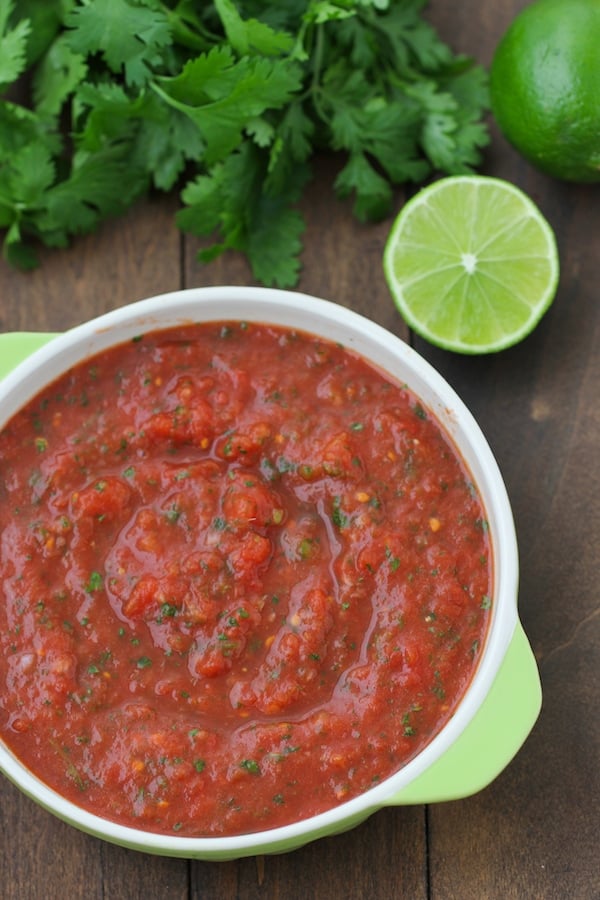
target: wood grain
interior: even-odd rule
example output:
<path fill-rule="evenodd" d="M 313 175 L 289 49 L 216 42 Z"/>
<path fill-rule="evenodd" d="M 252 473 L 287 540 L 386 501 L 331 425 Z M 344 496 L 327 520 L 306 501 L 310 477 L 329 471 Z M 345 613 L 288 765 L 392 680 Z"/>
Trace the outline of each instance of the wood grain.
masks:
<path fill-rule="evenodd" d="M 558 183 L 538 173 L 520 159 L 492 125 L 493 142 L 483 171 L 508 179 L 527 192 L 545 214 L 557 235 L 562 274 L 556 300 L 537 330 L 519 346 L 489 358 L 464 360 L 415 341 L 416 346 L 453 384 L 479 420 L 500 464 L 513 506 L 521 556 L 520 614 L 538 659 L 544 695 L 543 711 L 531 737 L 512 765 L 480 796 L 430 809 L 431 900 L 502 898 L 551 900 L 600 897 L 597 845 L 600 743 L 600 722 L 596 692 L 600 640 L 597 581 L 600 519 L 600 406 L 597 399 L 600 380 L 600 312 L 596 287 L 600 266 L 599 189 Z M 447 34 L 455 31 L 460 49 L 490 61 L 499 22 L 508 23 L 524 2 L 496 4 L 463 4 L 452 22 L 439 3 L 431 16 Z"/>
<path fill-rule="evenodd" d="M 76 239 L 68 249 L 59 251 L 42 249 L 39 268 L 27 273 L 9 268 L 4 261 L 0 261 L 0 331 L 60 331 L 129 302 L 181 287 L 181 267 L 182 239 L 174 223 L 177 197 L 143 199 L 122 218 L 104 223 L 98 232 Z"/>

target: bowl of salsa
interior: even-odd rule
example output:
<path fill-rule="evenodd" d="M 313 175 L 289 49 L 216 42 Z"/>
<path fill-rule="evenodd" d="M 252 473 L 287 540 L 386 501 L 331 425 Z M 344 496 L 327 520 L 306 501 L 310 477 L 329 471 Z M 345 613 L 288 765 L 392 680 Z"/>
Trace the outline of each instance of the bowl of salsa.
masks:
<path fill-rule="evenodd" d="M 222 859 L 293 849 L 317 837 L 348 829 L 385 805 L 432 802 L 465 796 L 484 787 L 510 762 L 535 722 L 541 698 L 536 666 L 517 613 L 518 554 L 510 505 L 500 472 L 481 430 L 455 392 L 427 362 L 390 332 L 339 305 L 299 293 L 246 287 L 217 287 L 183 291 L 139 301 L 58 335 L 3 335 L 5 379 L 0 383 L 1 537 L 0 769 L 30 797 L 73 826 L 126 847 L 175 856 Z"/>

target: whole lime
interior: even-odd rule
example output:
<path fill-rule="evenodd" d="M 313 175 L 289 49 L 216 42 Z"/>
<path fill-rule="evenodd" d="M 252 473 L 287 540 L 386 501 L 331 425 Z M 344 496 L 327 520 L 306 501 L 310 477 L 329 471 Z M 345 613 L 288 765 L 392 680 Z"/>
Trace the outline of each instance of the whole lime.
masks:
<path fill-rule="evenodd" d="M 499 127 L 509 142 L 527 159 L 540 170 L 560 179 L 578 182 L 600 182 L 600 0 L 537 0 L 518 14 L 496 48 L 490 71 L 491 108 Z"/>

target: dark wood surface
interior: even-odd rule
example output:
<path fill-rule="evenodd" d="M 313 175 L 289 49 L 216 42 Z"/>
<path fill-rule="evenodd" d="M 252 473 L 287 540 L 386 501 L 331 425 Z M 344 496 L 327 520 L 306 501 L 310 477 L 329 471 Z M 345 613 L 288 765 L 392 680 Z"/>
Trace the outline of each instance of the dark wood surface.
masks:
<path fill-rule="evenodd" d="M 391 300 L 382 275 L 381 254 L 390 221 L 374 226 L 359 226 L 330 192 L 337 160 L 320 159 L 317 178 L 304 202 L 308 225 L 300 288 L 357 309 L 413 343 L 449 380 L 478 418 L 499 461 L 513 505 L 521 553 L 520 614 L 538 660 L 544 695 L 542 714 L 520 754 L 494 783 L 475 797 L 440 805 L 382 810 L 352 832 L 320 841 L 287 855 L 216 864 L 156 857 L 122 849 L 80 833 L 47 814 L 0 777 L 0 898 L 26 900 L 61 898 L 275 898 L 455 900 L 555 900 L 600 899 L 598 836 L 600 830 L 598 668 L 600 637 L 598 590 L 600 554 L 600 188 L 560 184 L 539 174 L 517 156 L 493 127 L 493 138 L 482 171 L 513 181 L 536 201 L 556 231 L 561 257 L 561 281 L 555 303 L 533 335 L 515 348 L 491 357 L 466 358 L 438 351 L 409 335 Z M 26 275 L 0 265 L 0 331 L 60 330 L 125 303 L 168 290 L 201 285 L 252 281 L 243 259 L 228 257 L 202 268 L 195 260 L 195 241 L 182 238 L 172 222 L 177 198 L 155 198 L 139 204 L 130 214 L 63 252 L 44 254 L 42 269 Z M 428 14 L 448 43 L 488 64 L 500 36 L 525 0 L 432 0 Z"/>

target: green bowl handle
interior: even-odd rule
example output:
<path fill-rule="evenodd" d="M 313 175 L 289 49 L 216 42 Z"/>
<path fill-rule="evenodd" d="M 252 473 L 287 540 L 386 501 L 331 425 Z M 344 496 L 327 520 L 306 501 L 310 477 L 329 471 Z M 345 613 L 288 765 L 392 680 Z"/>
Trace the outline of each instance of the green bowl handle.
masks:
<path fill-rule="evenodd" d="M 385 805 L 408 805 L 447 801 L 466 797 L 483 789 L 500 774 L 521 747 L 537 719 L 541 706 L 541 686 L 535 658 L 521 624 L 517 623 L 513 637 L 494 683 L 479 710 L 454 744 L 422 774 L 406 787 L 385 801 Z"/>
<path fill-rule="evenodd" d="M 26 332 L 0 333 L 0 378 L 4 377 L 19 363 L 29 355 L 53 338 L 55 334 Z"/>

